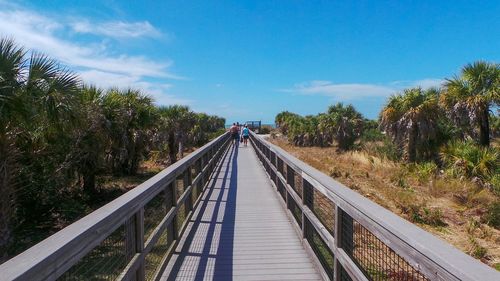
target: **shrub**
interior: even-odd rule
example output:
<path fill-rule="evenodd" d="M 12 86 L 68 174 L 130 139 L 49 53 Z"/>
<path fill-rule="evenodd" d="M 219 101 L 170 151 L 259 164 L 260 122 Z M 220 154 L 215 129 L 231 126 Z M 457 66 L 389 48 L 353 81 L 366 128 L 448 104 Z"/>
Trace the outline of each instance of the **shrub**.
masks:
<path fill-rule="evenodd" d="M 490 182 L 491 186 L 492 192 L 498 196 L 500 196 L 500 174 L 498 173 L 496 173 L 496 174 L 492 176 L 489 182 Z"/>
<path fill-rule="evenodd" d="M 464 176 L 470 178 L 477 177 L 484 181 L 489 181 L 494 176 L 500 173 L 500 165 L 499 161 L 500 157 L 500 151 L 496 148 L 490 147 L 492 148 L 481 147 L 470 141 L 462 142 L 458 141 L 451 142 L 442 149 L 440 154 L 442 160 L 449 168 L 449 173 L 455 176 Z"/>
<path fill-rule="evenodd" d="M 470 247 L 468 251 L 469 254 L 474 257 L 480 259 L 485 257 L 487 253 L 487 249 L 481 246 L 477 241 L 477 240 L 472 237 L 469 237 Z"/>
<path fill-rule="evenodd" d="M 268 125 L 265 125 L 261 126 L 261 127 L 259 131 L 259 134 L 270 134 L 271 130 L 272 132 L 272 127 Z"/>
<path fill-rule="evenodd" d="M 371 142 L 366 142 L 362 144 L 362 148 L 369 154 L 376 156 L 382 159 L 387 159 L 393 161 L 398 161 L 401 159 L 402 155 L 396 145 L 386 137 L 384 135 L 383 141 Z"/>
<path fill-rule="evenodd" d="M 437 165 L 433 162 L 425 162 L 423 163 L 413 164 L 408 167 L 410 171 L 416 175 L 420 183 L 427 181 L 428 181 L 431 176 L 435 176 L 438 170 L 438 169 Z"/>
<path fill-rule="evenodd" d="M 497 229 L 499 229 L 500 227 L 500 201 L 499 201 L 490 205 L 488 208 L 485 219 L 487 224 Z"/>
<path fill-rule="evenodd" d="M 443 214 L 440 208 L 430 208 L 425 206 L 425 203 L 411 203 L 404 206 L 400 205 L 400 207 L 404 213 L 408 215 L 410 221 L 413 222 L 425 224 L 432 226 L 447 226 L 443 219 Z"/>
<path fill-rule="evenodd" d="M 370 128 L 365 130 L 361 133 L 360 140 L 362 143 L 366 142 L 383 141 L 385 138 L 384 134 L 378 129 L 376 128 Z"/>

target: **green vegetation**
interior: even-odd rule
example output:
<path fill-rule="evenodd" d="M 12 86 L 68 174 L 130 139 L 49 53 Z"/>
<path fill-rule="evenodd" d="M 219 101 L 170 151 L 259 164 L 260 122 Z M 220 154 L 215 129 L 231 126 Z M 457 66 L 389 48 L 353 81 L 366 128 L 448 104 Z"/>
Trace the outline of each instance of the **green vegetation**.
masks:
<path fill-rule="evenodd" d="M 442 88 L 423 89 L 411 88 L 389 97 L 377 120 L 367 120 L 350 105 L 338 104 L 330 107 L 328 111 L 317 115 L 303 116 L 287 111 L 279 113 L 276 117 L 277 130 L 271 133 L 274 142 L 301 159 L 346 185 L 394 212 L 447 240 L 467 253 L 497 268 L 500 255 L 497 245 L 500 234 L 500 132 L 500 118 L 498 109 L 500 105 L 500 64 L 481 62 L 465 65 L 459 76 L 446 80 Z"/>
<path fill-rule="evenodd" d="M 360 137 L 362 130 L 364 121 L 361 114 L 351 105 L 345 106 L 341 103 L 329 107 L 327 112 L 313 116 L 311 115 L 303 117 L 297 114 L 291 113 L 286 111 L 278 114 L 275 119 L 276 124 L 283 134 L 287 135 L 289 141 L 298 146 L 327 146 L 335 141 L 339 149 L 344 150 L 352 148 L 356 140 Z"/>
<path fill-rule="evenodd" d="M 105 91 L 92 86 L 84 85 L 78 76 L 47 56 L 21 48 L 11 39 L 0 39 L 0 194 L 0 261 L 39 241 L 48 235 L 124 192 L 107 189 L 109 178 L 136 176 L 145 160 L 155 160 L 165 165 L 175 162 L 188 148 L 202 145 L 223 131 L 225 122 L 223 118 L 194 112 L 184 106 L 157 107 L 148 95 L 133 89 L 112 89 Z"/>
<path fill-rule="evenodd" d="M 378 121 L 365 119 L 352 105 L 345 106 L 340 103 L 329 107 L 328 112 L 304 117 L 287 111 L 277 114 L 275 121 L 280 132 L 287 137 L 288 141 L 297 146 L 318 146 L 322 147 L 334 145 L 341 151 L 360 149 L 380 158 L 417 164 L 408 166 L 422 182 L 437 174 L 437 170 L 444 170 L 446 175 L 456 178 L 464 177 L 473 180 L 482 187 L 487 187 L 498 195 L 500 178 L 500 151 L 497 145 L 490 146 L 491 139 L 498 134 L 499 117 L 490 112 L 490 108 L 497 108 L 500 104 L 500 65 L 480 61 L 464 66 L 460 75 L 451 79 L 447 79 L 443 89 L 432 88 L 427 90 L 416 88 L 405 89 L 401 93 L 391 96 L 382 110 Z"/>

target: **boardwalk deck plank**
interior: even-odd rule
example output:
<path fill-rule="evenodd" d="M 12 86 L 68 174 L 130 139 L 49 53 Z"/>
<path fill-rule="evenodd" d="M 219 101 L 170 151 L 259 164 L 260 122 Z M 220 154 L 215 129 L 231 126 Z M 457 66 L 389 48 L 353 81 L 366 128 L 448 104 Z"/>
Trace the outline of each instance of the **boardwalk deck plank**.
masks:
<path fill-rule="evenodd" d="M 280 203 L 279 198 L 258 161 L 252 146 L 232 149 L 226 156 L 218 173 L 213 179 L 200 202 L 163 275 L 160 280 L 321 280 L 320 276 L 311 261 Z"/>

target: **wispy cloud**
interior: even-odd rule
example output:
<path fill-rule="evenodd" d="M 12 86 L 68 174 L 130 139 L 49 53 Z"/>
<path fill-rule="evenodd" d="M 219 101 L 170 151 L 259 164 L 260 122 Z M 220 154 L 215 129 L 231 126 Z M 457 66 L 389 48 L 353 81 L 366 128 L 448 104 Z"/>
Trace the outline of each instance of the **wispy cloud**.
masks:
<path fill-rule="evenodd" d="M 79 73 L 82 78 L 85 82 L 105 89 L 113 87 L 123 88 L 132 87 L 130 88 L 140 89 L 155 99 L 156 103 L 161 105 L 166 104 L 183 104 L 188 105 L 193 103 L 192 100 L 180 98 L 166 93 L 172 86 L 172 84 L 164 83 L 156 83 L 142 80 L 141 77 L 107 72 L 96 70 L 87 70 Z"/>
<path fill-rule="evenodd" d="M 84 81 L 103 87 L 113 86 L 122 87 L 135 87 L 147 92 L 156 98 L 159 103 L 188 102 L 187 100 L 179 99 L 165 93 L 172 86 L 163 82 L 150 82 L 148 81 L 171 79 L 175 80 L 186 79 L 170 71 L 174 62 L 166 58 L 160 61 L 150 59 L 144 56 L 131 56 L 124 53 L 120 54 L 118 48 L 107 40 L 110 37 L 124 37 L 137 38 L 141 36 L 153 37 L 161 33 L 148 22 L 128 23 L 121 21 L 102 23 L 94 27 L 86 24 L 90 19 L 81 20 L 79 25 L 75 28 L 75 21 L 69 19 L 49 17 L 40 13 L 17 6 L 0 2 L 0 37 L 6 36 L 14 38 L 21 46 L 44 53 L 79 71 Z M 98 35 L 95 41 L 82 44 L 75 43 L 75 31 L 82 33 L 91 33 Z"/>
<path fill-rule="evenodd" d="M 75 20 L 69 24 L 73 31 L 80 33 L 84 33 L 97 35 L 109 37 L 114 38 L 128 38 L 151 37 L 153 38 L 162 36 L 162 33 L 147 21 L 137 22 L 112 21 L 108 22 L 97 23 L 91 22 L 86 19 L 82 19 L 80 20 Z"/>
<path fill-rule="evenodd" d="M 384 84 L 345 83 L 334 83 L 330 81 L 315 80 L 296 84 L 293 87 L 279 90 L 277 91 L 295 94 L 308 95 L 320 95 L 343 100 L 350 100 L 368 97 L 386 97 L 396 93 L 404 88 L 413 87 L 421 87 L 425 89 L 433 87 L 439 87 L 444 81 L 440 79 L 421 79 L 423 80 L 411 81 L 396 81 Z"/>

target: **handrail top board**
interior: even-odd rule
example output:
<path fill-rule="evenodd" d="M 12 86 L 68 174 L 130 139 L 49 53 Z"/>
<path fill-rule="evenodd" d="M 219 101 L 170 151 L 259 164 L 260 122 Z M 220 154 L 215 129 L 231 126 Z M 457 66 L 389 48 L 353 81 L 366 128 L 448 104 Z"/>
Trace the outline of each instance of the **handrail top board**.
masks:
<path fill-rule="evenodd" d="M 349 213 L 349 211 L 357 213 L 365 220 L 375 225 L 379 225 L 378 229 L 386 232 L 400 241 L 390 241 L 394 243 L 404 243 L 446 271 L 449 275 L 453 276 L 459 280 L 469 280 L 473 281 L 482 280 L 500 280 L 500 272 L 486 265 L 466 254 L 444 241 L 370 200 L 300 160 L 276 145 L 271 143 L 260 136 L 252 132 L 253 135 L 279 157 L 287 164 L 306 177 L 306 180 L 312 180 L 311 184 L 315 187 L 322 193 Z M 414 252 L 409 254 L 415 256 Z"/>
<path fill-rule="evenodd" d="M 225 136 L 229 133 L 226 132 L 177 162 L 171 165 L 136 187 L 52 235 L 11 259 L 0 265 L 0 274 L 2 279 L 13 280 L 27 276 L 40 271 L 53 273 L 66 270 L 65 266 L 66 260 L 60 260 L 63 256 L 72 259 L 80 258 L 82 250 L 92 248 L 108 236 L 120 226 L 162 190 L 189 166 L 200 158 L 204 153 Z"/>

